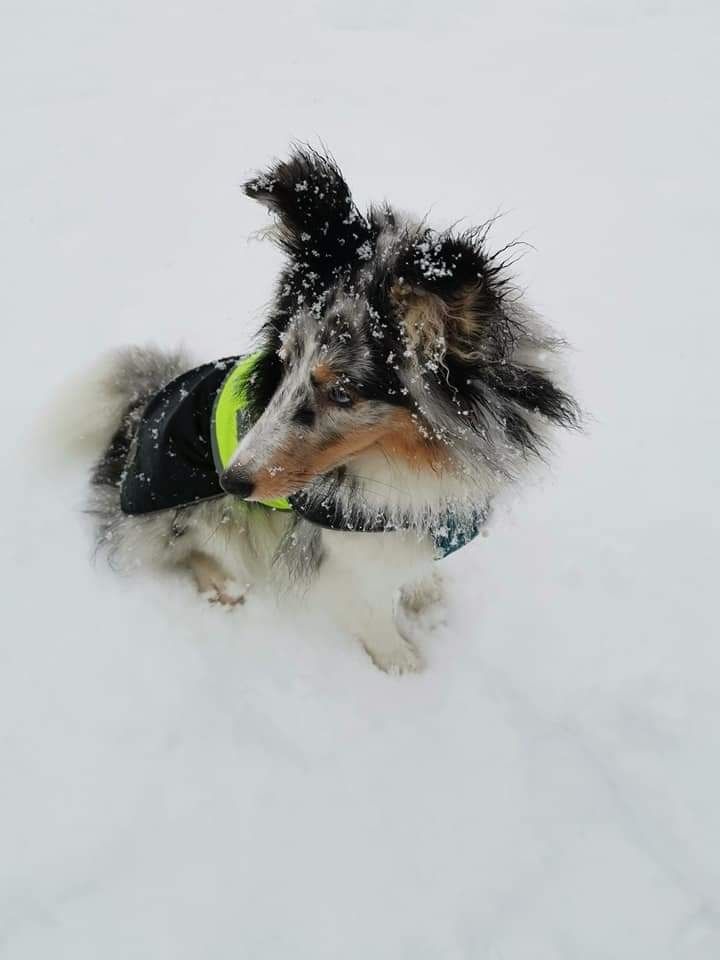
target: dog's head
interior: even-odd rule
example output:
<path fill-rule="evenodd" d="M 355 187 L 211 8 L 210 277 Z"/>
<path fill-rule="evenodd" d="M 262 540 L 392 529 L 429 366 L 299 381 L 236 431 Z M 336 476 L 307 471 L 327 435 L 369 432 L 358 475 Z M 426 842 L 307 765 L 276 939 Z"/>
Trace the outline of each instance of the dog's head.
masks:
<path fill-rule="evenodd" d="M 333 160 L 304 147 L 244 185 L 247 195 L 265 204 L 277 218 L 273 236 L 288 256 L 270 316 L 262 331 L 261 355 L 249 385 L 249 400 L 255 420 L 222 478 L 224 489 L 252 500 L 291 495 L 370 448 L 417 471 L 506 471 L 510 448 L 516 457 L 541 451 L 543 421 L 572 425 L 577 414 L 572 400 L 554 385 L 538 357 L 554 346 L 510 301 L 501 259 L 485 253 L 483 232 L 439 233 L 382 207 L 362 215 L 355 206 L 346 183 Z"/>

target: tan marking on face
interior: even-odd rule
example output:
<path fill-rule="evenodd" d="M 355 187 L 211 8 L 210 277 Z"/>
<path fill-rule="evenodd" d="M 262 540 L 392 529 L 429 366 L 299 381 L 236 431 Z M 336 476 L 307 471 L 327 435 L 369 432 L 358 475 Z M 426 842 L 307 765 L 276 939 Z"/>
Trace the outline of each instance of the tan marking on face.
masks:
<path fill-rule="evenodd" d="M 311 373 L 312 378 L 315 383 L 320 385 L 328 383 L 335 379 L 335 375 L 329 366 L 325 363 L 321 361 L 314 366 Z"/>
<path fill-rule="evenodd" d="M 419 421 L 413 418 L 408 410 L 401 408 L 393 412 L 393 429 L 387 432 L 378 442 L 378 446 L 391 458 L 401 460 L 416 470 L 436 470 L 446 465 L 448 461 L 447 453 L 441 445 L 423 436 L 421 432 Z"/>
<path fill-rule="evenodd" d="M 261 469 L 254 477 L 253 499 L 269 499 L 291 495 L 304 487 L 314 479 L 349 461 L 352 457 L 376 445 L 389 457 L 401 460 L 416 470 L 437 470 L 446 462 L 446 456 L 437 444 L 428 441 L 421 435 L 418 424 L 405 409 L 395 408 L 382 421 L 371 426 L 362 426 L 348 432 L 334 444 L 322 447 L 306 437 L 287 446 L 273 458 L 272 467 Z"/>

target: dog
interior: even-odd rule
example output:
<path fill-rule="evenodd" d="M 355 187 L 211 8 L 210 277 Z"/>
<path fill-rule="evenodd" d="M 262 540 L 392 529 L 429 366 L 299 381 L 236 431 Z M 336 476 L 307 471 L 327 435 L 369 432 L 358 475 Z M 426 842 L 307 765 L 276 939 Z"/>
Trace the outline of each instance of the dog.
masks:
<path fill-rule="evenodd" d="M 508 248 L 492 255 L 487 248 L 487 229 L 438 231 L 384 204 L 360 212 L 334 159 L 302 145 L 245 184 L 244 193 L 270 210 L 274 224 L 267 232 L 285 253 L 285 264 L 253 354 L 195 368 L 185 355 L 135 347 L 112 354 L 95 374 L 84 410 L 96 419 L 97 461 L 92 473 L 90 510 L 97 520 L 97 538 L 117 567 L 154 566 L 190 571 L 200 591 L 212 601 L 233 606 L 244 598 L 238 583 L 263 582 L 285 595 L 299 595 L 358 638 L 377 667 L 396 674 L 417 671 L 423 665 L 416 641 L 418 615 L 441 597 L 433 561 L 470 540 L 484 525 L 495 497 L 545 459 L 554 429 L 579 426 L 579 407 L 559 381 L 556 361 L 564 345 L 520 299 L 508 275 Z M 246 368 L 237 413 L 238 433 L 222 461 L 210 459 L 212 409 L 229 371 Z M 168 416 L 170 439 L 161 451 Z"/>

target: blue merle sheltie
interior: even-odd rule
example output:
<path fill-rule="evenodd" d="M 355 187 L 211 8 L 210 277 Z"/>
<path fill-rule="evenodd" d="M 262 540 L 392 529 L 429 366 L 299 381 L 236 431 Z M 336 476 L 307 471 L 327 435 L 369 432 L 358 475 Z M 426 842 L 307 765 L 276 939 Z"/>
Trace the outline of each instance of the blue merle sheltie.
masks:
<path fill-rule="evenodd" d="M 253 351 L 197 367 L 184 355 L 145 348 L 122 349 L 100 364 L 81 401 L 85 433 L 96 449 L 90 508 L 98 520 L 98 539 L 118 567 L 162 566 L 190 572 L 201 592 L 214 602 L 238 604 L 248 581 L 269 586 L 289 598 L 298 594 L 358 638 L 377 667 L 390 672 L 416 671 L 423 663 L 415 642 L 419 613 L 441 597 L 434 561 L 466 543 L 483 527 L 495 496 L 545 458 L 553 428 L 578 426 L 580 415 L 574 400 L 559 385 L 556 360 L 563 345 L 521 301 L 508 276 L 508 251 L 488 252 L 487 229 L 438 231 L 383 204 L 361 213 L 333 159 L 302 146 L 245 184 L 245 194 L 268 208 L 274 223 L 268 232 L 286 256 L 275 294 Z M 214 410 L 221 394 L 229 395 L 232 442 L 220 457 Z M 240 369 L 242 384 L 229 393 L 222 385 Z"/>

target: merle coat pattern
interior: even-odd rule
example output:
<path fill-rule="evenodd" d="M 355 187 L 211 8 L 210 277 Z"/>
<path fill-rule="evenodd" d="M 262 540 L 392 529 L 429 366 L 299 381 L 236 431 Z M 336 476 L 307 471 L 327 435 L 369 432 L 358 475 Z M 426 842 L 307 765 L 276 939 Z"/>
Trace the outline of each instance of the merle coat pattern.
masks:
<path fill-rule="evenodd" d="M 248 389 L 252 423 L 220 480 L 227 497 L 158 515 L 130 518 L 120 511 L 118 487 L 140 414 L 149 397 L 191 364 L 184 357 L 131 348 L 110 359 L 96 380 L 106 414 L 100 431 L 108 446 L 94 473 L 92 507 L 99 520 L 100 540 L 118 565 L 157 564 L 188 568 L 210 598 L 231 604 L 241 595 L 228 584 L 252 578 L 285 589 L 294 585 L 359 638 L 374 661 L 383 669 L 402 672 L 420 667 L 413 618 L 438 595 L 437 578 L 430 573 L 435 539 L 451 515 L 458 528 L 475 523 L 496 495 L 547 454 L 553 428 L 579 425 L 576 403 L 558 384 L 556 357 L 562 345 L 520 301 L 507 275 L 509 252 L 488 253 L 486 228 L 465 232 L 437 231 L 381 205 L 361 214 L 334 160 L 304 146 L 245 185 L 246 195 L 264 204 L 275 217 L 271 235 L 286 254 L 272 307 L 258 337 L 259 360 Z M 324 529 L 300 517 L 270 511 L 255 501 L 299 493 L 307 505 L 330 502 L 352 531 Z"/>

